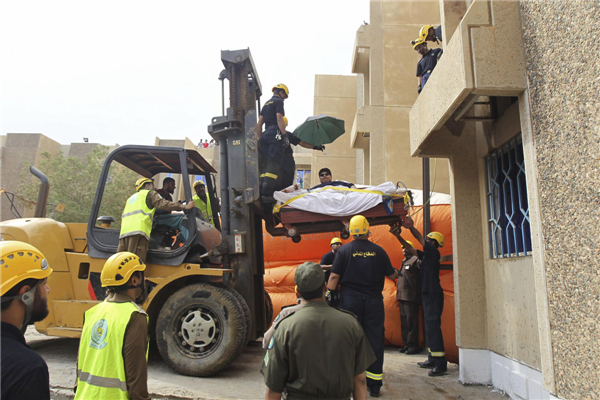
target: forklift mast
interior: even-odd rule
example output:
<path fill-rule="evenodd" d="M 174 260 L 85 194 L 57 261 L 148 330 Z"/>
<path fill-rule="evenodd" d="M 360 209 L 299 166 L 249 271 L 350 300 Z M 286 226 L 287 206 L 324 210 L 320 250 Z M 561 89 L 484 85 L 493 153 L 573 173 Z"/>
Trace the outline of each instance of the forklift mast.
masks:
<path fill-rule="evenodd" d="M 225 67 L 219 76 L 220 80 L 228 79 L 230 104 L 224 116 L 214 117 L 208 127 L 208 132 L 219 145 L 220 164 L 219 168 L 220 182 L 222 235 L 223 243 L 219 251 L 223 256 L 223 268 L 234 269 L 233 274 L 228 274 L 225 283 L 241 294 L 249 306 L 252 317 L 252 340 L 262 335 L 270 321 L 266 321 L 264 284 L 263 280 L 264 270 L 262 215 L 260 202 L 259 183 L 257 121 L 257 103 L 262 93 L 260 81 L 249 49 L 231 51 L 227 50 L 221 51 L 221 59 Z"/>

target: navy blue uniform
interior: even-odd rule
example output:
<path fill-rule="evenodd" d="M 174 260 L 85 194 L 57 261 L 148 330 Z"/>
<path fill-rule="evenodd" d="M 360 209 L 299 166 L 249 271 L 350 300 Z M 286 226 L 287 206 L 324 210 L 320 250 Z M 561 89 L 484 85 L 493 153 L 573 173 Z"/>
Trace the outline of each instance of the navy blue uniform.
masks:
<path fill-rule="evenodd" d="M 294 183 L 296 165 L 291 146 L 292 145 L 296 146 L 302 141 L 293 134 L 293 133 L 286 131 L 286 134 L 283 138 L 284 153 L 281 165 L 281 170 L 277 180 L 276 186 L 275 190 L 281 190 L 288 187 Z"/>
<path fill-rule="evenodd" d="M 285 135 L 281 135 L 277 123 L 277 112 L 285 116 L 283 100 L 277 96 L 273 96 L 270 100 L 265 103 L 260 113 L 263 118 L 265 125 L 265 129 L 259 141 L 259 151 L 260 161 L 259 165 L 260 179 L 260 188 L 262 196 L 272 196 L 275 190 L 277 181 L 281 171 L 285 148 L 282 141 Z"/>
<path fill-rule="evenodd" d="M 49 376 L 47 364 L 41 356 L 27 346 L 25 339 L 21 331 L 11 324 L 5 322 L 1 322 L 1 394 L 0 398 L 3 400 L 10 400 L 37 399 L 41 400 L 50 399 Z"/>
<path fill-rule="evenodd" d="M 417 71 L 416 76 L 421 78 L 421 84 L 420 88 L 423 89 L 430 75 L 433 71 L 437 64 L 438 58 L 444 51 L 440 48 L 435 48 L 437 49 L 432 49 L 422 57 L 419 61 L 417 65 Z"/>
<path fill-rule="evenodd" d="M 340 275 L 341 293 L 340 308 L 354 313 L 363 328 L 377 359 L 366 371 L 368 387 L 379 389 L 382 385 L 382 372 L 384 357 L 384 325 L 385 315 L 382 292 L 386 276 L 393 275 L 395 271 L 385 250 L 379 246 L 367 240 L 355 240 L 339 248 L 336 254 L 331 272 Z"/>
<path fill-rule="evenodd" d="M 440 254 L 437 248 L 425 239 L 424 251 L 417 251 L 419 259 L 422 259 L 421 266 L 421 280 L 422 298 L 426 335 L 426 340 L 429 352 L 429 362 L 433 362 L 438 369 L 447 370 L 447 361 L 445 357 L 445 350 L 441 328 L 441 318 L 444 302 L 444 295 L 441 287 L 439 278 L 440 262 Z"/>

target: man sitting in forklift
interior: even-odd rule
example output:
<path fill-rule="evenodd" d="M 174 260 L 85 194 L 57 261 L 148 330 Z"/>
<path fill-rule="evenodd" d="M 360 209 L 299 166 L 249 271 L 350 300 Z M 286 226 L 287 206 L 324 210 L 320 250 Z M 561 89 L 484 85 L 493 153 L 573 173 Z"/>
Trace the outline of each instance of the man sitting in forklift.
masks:
<path fill-rule="evenodd" d="M 197 180 L 193 185 L 196 194 L 192 198 L 195 205 L 199 210 L 203 218 L 205 219 L 214 226 L 215 226 L 211 204 L 210 197 L 206 195 L 205 188 L 205 184 L 202 180 Z"/>
<path fill-rule="evenodd" d="M 168 211 L 182 211 L 192 209 L 195 204 L 191 201 L 186 205 L 175 203 L 162 198 L 154 189 L 154 180 L 150 178 L 141 178 L 136 181 L 136 193 L 127 200 L 122 217 L 121 228 L 117 252 L 128 251 L 137 255 L 145 262 L 153 223 L 153 219 L 156 209 Z"/>

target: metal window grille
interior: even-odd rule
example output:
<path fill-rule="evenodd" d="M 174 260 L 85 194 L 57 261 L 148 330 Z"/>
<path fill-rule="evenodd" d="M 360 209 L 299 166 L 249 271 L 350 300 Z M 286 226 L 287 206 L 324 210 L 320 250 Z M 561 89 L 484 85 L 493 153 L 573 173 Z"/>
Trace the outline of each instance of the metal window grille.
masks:
<path fill-rule="evenodd" d="M 524 163 L 522 139 L 519 135 L 486 157 L 486 179 L 490 256 L 494 258 L 517 257 L 530 255 L 532 250 L 531 245 L 530 219 L 527 194 L 526 175 Z"/>
<path fill-rule="evenodd" d="M 311 170 L 297 170 L 296 181 L 296 183 L 298 183 L 300 187 L 301 188 L 305 188 L 305 183 L 308 184 L 307 180 L 306 182 L 307 175 L 311 173 Z"/>

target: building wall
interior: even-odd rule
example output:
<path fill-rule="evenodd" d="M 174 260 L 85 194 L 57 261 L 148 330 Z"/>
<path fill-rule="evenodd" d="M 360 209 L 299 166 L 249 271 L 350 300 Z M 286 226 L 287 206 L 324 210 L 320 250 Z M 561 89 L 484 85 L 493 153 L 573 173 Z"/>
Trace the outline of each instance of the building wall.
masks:
<path fill-rule="evenodd" d="M 596 55 L 600 53 L 600 43 L 584 31 L 575 31 L 573 27 L 594 27 L 600 19 L 600 2 L 574 2 L 565 0 L 549 2 L 522 0 L 520 5 L 525 44 L 533 149 L 537 168 L 538 196 L 541 218 L 541 235 L 544 251 L 543 265 L 546 278 L 551 349 L 557 394 L 564 398 L 593 398 L 600 393 L 600 371 L 598 367 L 600 332 L 600 276 L 598 267 L 600 258 L 600 212 L 600 108 L 597 97 L 600 90 L 600 67 Z"/>
<path fill-rule="evenodd" d="M 370 25 L 361 27 L 357 35 L 357 46 L 361 51 L 368 48 L 369 53 L 364 52 L 362 57 L 369 57 L 368 67 L 359 67 L 361 55 L 357 55 L 353 72 L 359 73 L 358 88 L 359 97 L 358 112 L 364 114 L 364 121 L 359 122 L 369 132 L 369 138 L 354 145 L 363 151 L 362 164 L 357 167 L 365 184 L 379 184 L 385 181 L 403 181 L 409 188 L 422 189 L 422 159 L 411 157 L 410 144 L 409 114 L 412 106 L 418 96 L 417 89 L 416 67 L 420 57 L 409 42 L 417 38 L 420 28 L 426 24 L 440 24 L 440 3 L 436 1 L 420 1 L 416 2 L 372 0 L 370 4 Z M 431 160 L 430 178 L 433 189 L 438 192 L 449 193 L 448 161 L 444 158 L 437 161 Z M 430 48 L 440 47 L 431 43 Z"/>
<path fill-rule="evenodd" d="M 350 144 L 350 132 L 356 109 L 356 76 L 324 75 L 315 75 L 314 115 L 324 114 L 345 120 L 346 133 L 340 137 L 334 142 L 326 146 L 326 152 L 312 151 L 312 162 L 311 187 L 319 183 L 318 170 L 326 166 L 332 171 L 333 179 L 356 182 L 356 156 L 355 151 Z"/>
<path fill-rule="evenodd" d="M 49 152 L 55 155 L 59 150 L 61 144 L 41 134 L 18 134 L 8 133 L 3 141 L 0 177 L 0 186 L 9 192 L 18 194 L 18 189 L 21 182 L 21 173 L 26 163 L 27 165 L 39 166 L 40 158 L 43 152 Z M 0 211 L 0 221 L 3 221 L 16 218 L 10 211 L 10 204 L 7 200 L 4 194 L 0 199 L 1 206 Z M 20 213 L 24 211 L 16 202 L 16 206 Z M 29 213 L 33 216 L 33 208 Z M 28 214 L 24 215 L 21 216 L 29 216 Z"/>

